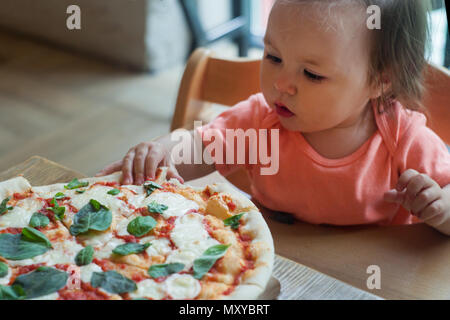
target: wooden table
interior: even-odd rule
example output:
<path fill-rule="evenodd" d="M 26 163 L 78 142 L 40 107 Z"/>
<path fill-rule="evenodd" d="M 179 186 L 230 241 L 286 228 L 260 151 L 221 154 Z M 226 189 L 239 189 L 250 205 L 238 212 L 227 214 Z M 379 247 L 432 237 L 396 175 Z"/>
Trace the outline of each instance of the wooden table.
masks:
<path fill-rule="evenodd" d="M 276 255 L 273 276 L 279 280 L 281 289 L 278 299 L 377 299 L 381 299 L 370 293 L 366 292 L 339 280 L 294 261 L 298 261 L 296 253 L 305 253 L 311 244 L 317 234 L 313 234 L 316 227 L 310 226 L 311 241 L 305 241 L 308 234 L 303 231 L 308 229 L 301 225 L 288 226 L 274 223 L 271 219 L 266 217 L 267 221 L 272 229 L 277 253 L 286 257 Z M 35 156 L 20 164 L 0 173 L 0 182 L 21 174 L 34 186 L 70 181 L 74 178 L 81 178 L 85 175 L 43 158 Z M 227 181 L 217 173 L 188 183 L 195 185 L 221 181 Z M 340 256 L 329 266 L 328 271 L 334 270 L 333 266 L 341 266 L 346 269 L 352 266 L 345 266 Z M 311 253 L 304 255 L 306 261 L 315 255 Z M 328 256 L 335 244 L 331 243 Z M 291 252 L 291 246 L 297 249 Z M 327 253 L 323 249 L 321 253 Z M 290 242 L 289 246 L 283 247 Z M 322 258 L 319 262 L 326 260 Z M 328 234 L 332 237 L 333 233 Z"/>

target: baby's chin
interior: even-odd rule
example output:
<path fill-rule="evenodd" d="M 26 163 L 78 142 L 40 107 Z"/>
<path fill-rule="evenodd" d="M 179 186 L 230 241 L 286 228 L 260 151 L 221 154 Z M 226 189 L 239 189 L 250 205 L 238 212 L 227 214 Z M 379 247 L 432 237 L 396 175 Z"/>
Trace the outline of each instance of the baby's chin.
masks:
<path fill-rule="evenodd" d="M 290 131 L 299 132 L 297 131 L 302 131 L 302 129 L 300 125 L 294 120 L 295 118 L 295 116 L 291 118 L 284 118 L 279 116 L 280 122 L 282 127 L 287 130 Z"/>

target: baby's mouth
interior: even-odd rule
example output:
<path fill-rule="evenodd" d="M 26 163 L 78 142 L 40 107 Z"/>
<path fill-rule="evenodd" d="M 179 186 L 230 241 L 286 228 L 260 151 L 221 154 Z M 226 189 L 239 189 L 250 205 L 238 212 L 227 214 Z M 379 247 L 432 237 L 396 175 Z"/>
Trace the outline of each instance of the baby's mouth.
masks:
<path fill-rule="evenodd" d="M 280 103 L 276 102 L 275 104 L 276 110 L 276 112 L 279 116 L 287 118 L 293 117 L 295 114 L 289 110 L 286 106 Z"/>

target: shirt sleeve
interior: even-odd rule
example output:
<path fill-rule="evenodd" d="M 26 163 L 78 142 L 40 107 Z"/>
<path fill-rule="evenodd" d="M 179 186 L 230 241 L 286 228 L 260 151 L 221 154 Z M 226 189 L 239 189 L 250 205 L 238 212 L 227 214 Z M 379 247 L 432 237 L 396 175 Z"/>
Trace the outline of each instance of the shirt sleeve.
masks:
<path fill-rule="evenodd" d="M 200 134 L 203 145 L 205 146 L 204 152 L 211 157 L 215 164 L 216 170 L 221 174 L 225 176 L 242 167 L 248 169 L 249 165 L 249 158 L 250 140 L 256 137 L 252 136 L 257 132 L 246 131 L 249 129 L 256 129 L 260 127 L 261 120 L 267 112 L 261 105 L 259 94 L 250 96 L 247 100 L 243 101 L 232 107 L 222 113 L 210 123 L 196 129 L 196 134 Z M 245 144 L 239 144 L 238 139 L 233 138 L 231 134 L 240 134 L 246 135 Z"/>
<path fill-rule="evenodd" d="M 401 137 L 395 157 L 395 161 L 400 175 L 405 171 L 409 169 L 413 169 L 421 173 L 428 175 L 442 187 L 450 184 L 450 154 L 446 145 L 438 135 L 426 126 L 426 119 L 424 115 L 420 114 L 416 114 L 411 121 L 408 127 Z"/>

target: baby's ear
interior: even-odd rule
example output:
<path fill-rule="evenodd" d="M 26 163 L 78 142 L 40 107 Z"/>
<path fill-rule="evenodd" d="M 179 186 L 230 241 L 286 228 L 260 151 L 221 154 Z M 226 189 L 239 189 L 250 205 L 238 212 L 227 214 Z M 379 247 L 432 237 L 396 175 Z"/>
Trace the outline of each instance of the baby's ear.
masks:
<path fill-rule="evenodd" d="M 376 99 L 390 92 L 392 87 L 392 82 L 391 84 L 390 78 L 387 73 L 385 73 L 378 78 L 372 86 L 372 88 L 370 98 L 372 99 Z"/>

